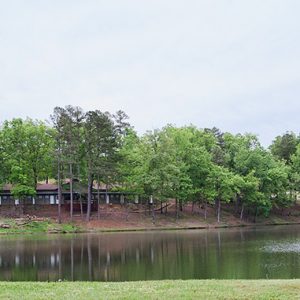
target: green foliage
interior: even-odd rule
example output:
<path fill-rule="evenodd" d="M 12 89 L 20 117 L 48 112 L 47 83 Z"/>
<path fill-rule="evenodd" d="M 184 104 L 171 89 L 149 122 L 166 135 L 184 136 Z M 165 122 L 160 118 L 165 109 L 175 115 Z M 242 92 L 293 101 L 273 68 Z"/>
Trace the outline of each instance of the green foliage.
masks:
<path fill-rule="evenodd" d="M 128 117 L 122 110 L 113 115 L 97 110 L 85 113 L 80 107 L 67 106 L 64 108 L 56 107 L 52 116 L 53 129 L 39 121 L 15 119 L 3 123 L 0 132 L 0 184 L 13 183 L 13 194 L 19 198 L 33 195 L 38 181 L 56 177 L 59 173 L 60 178 L 79 178 L 82 192 L 87 189 L 82 186 L 87 184 L 89 192 L 95 180 L 114 185 L 116 189 L 164 201 L 176 198 L 181 204 L 199 201 L 211 204 L 216 203 L 234 203 L 241 211 L 245 207 L 255 215 L 261 213 L 267 215 L 272 208 L 287 207 L 294 202 L 300 189 L 300 153 L 299 138 L 293 133 L 288 132 L 276 138 L 268 150 L 261 146 L 256 135 L 248 134 L 238 134 L 224 133 L 216 128 L 202 130 L 192 126 L 177 127 L 169 125 L 159 130 L 153 130 L 139 136 L 129 124 Z"/>
<path fill-rule="evenodd" d="M 117 138 L 113 120 L 109 113 L 104 113 L 97 110 L 87 112 L 85 117 L 85 121 L 83 125 L 83 131 L 84 149 L 85 153 L 84 158 L 86 162 L 88 171 L 93 173 L 93 175 L 98 175 L 107 182 L 113 170 L 114 166 L 114 155 L 116 151 L 117 147 Z"/>
<path fill-rule="evenodd" d="M 296 152 L 292 155 L 291 160 L 291 169 L 289 178 L 290 182 L 290 196 L 295 199 L 297 198 L 297 194 L 300 190 L 300 145 L 298 145 L 296 149 Z"/>
<path fill-rule="evenodd" d="M 16 184 L 18 185 L 14 185 L 12 191 L 12 195 L 13 195 L 15 199 L 22 199 L 27 196 L 35 196 L 36 194 L 36 193 L 35 189 L 26 185 L 22 184 Z"/>
<path fill-rule="evenodd" d="M 52 176 L 52 155 L 54 142 L 52 136 L 53 130 L 45 125 L 43 122 L 28 119 L 24 121 L 20 119 L 14 119 L 11 121 L 5 121 L 0 131 L 0 162 L 1 160 L 0 179 L 4 182 L 9 182 L 33 188 L 34 189 L 38 181 Z"/>
<path fill-rule="evenodd" d="M 119 165 L 119 169 L 124 187 L 129 188 L 137 193 L 143 193 L 149 195 L 154 195 L 156 199 L 163 200 L 175 198 L 185 202 L 201 199 L 209 203 L 220 201 L 226 203 L 236 201 L 256 214 L 262 213 L 267 216 L 272 207 L 285 207 L 291 205 L 291 198 L 289 192 L 292 182 L 291 178 L 300 178 L 297 172 L 292 173 L 291 168 L 280 161 L 261 146 L 256 136 L 251 134 L 241 135 L 224 134 L 216 129 L 202 131 L 192 126 L 179 128 L 168 126 L 160 130 L 147 133 L 139 138 L 133 130 L 125 138 L 121 151 L 123 158 Z M 293 161 L 300 171 L 300 148 L 297 155 L 293 156 Z"/>
<path fill-rule="evenodd" d="M 287 132 L 281 136 L 277 136 L 273 142 L 270 147 L 270 149 L 273 155 L 282 160 L 284 160 L 289 164 L 291 163 L 291 159 L 294 154 L 295 154 L 297 147 L 299 144 L 299 137 L 296 136 L 295 133 L 291 132 Z"/>

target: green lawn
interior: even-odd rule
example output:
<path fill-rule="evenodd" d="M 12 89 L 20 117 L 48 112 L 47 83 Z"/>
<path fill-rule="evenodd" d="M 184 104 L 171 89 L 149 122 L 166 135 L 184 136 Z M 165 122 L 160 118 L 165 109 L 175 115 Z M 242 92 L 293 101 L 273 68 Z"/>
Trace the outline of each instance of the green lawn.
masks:
<path fill-rule="evenodd" d="M 32 282 L 0 282 L 0 299 L 50 299 L 65 299 L 85 299 L 83 300 L 95 299 L 187 299 L 282 299 L 286 300 L 291 299 L 300 299 L 300 280 L 189 280 L 185 281 L 179 280 L 174 281 L 170 280 L 164 281 L 153 281 L 131 282 L 112 283 L 86 282 L 58 282 L 54 283 Z"/>
<path fill-rule="evenodd" d="M 37 220 L 28 220 L 25 218 L 20 219 L 8 218 L 0 218 L 0 234 L 20 234 L 25 233 L 23 234 L 46 233 L 72 233 L 79 232 L 82 230 L 77 226 L 73 224 L 67 223 L 59 224 L 52 220 L 46 218 L 43 220 L 35 221 Z M 3 225 L 9 228 L 2 228 Z"/>

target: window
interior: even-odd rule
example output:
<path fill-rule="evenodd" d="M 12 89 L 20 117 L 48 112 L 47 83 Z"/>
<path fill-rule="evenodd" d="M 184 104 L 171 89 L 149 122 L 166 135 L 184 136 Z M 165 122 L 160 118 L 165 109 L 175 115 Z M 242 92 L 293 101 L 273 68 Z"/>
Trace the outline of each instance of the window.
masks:
<path fill-rule="evenodd" d="M 50 203 L 51 205 L 55 204 L 55 196 L 54 195 L 50 195 Z"/>

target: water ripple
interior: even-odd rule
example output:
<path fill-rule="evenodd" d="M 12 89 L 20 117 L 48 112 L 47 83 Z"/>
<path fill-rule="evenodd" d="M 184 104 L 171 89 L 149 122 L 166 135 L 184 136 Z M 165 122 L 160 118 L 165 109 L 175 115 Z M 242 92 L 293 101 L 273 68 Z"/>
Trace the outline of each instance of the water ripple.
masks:
<path fill-rule="evenodd" d="M 294 253 L 300 253 L 300 241 L 296 241 L 298 242 L 290 242 L 278 243 L 274 243 L 266 245 L 260 249 L 266 252 L 277 253 L 289 253 L 287 252 Z"/>

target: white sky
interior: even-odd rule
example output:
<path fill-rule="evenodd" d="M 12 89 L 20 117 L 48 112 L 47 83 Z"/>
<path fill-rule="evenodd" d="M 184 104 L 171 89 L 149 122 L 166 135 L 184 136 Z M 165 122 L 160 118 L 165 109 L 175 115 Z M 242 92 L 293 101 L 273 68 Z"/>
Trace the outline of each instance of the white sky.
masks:
<path fill-rule="evenodd" d="M 47 119 L 55 106 L 78 105 L 86 110 L 95 109 L 114 111 L 122 109 L 130 116 L 131 122 L 140 133 L 170 123 L 180 126 L 192 123 L 202 128 L 216 126 L 225 131 L 238 132 L 252 132 L 259 135 L 264 145 L 268 145 L 275 136 L 289 130 L 299 133 L 300 93 L 300 0 L 183 0 L 179 1 L 173 0 L 104 0 L 34 0 L 0 0 L 0 121 L 16 117 L 26 117 Z"/>

